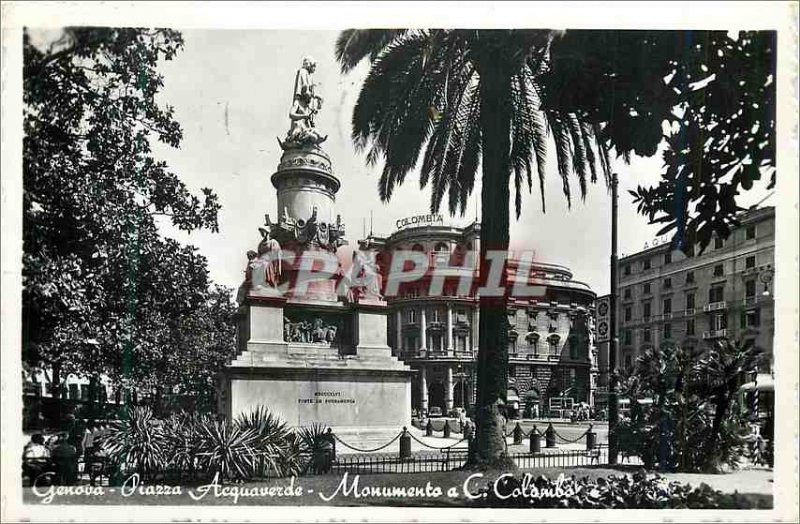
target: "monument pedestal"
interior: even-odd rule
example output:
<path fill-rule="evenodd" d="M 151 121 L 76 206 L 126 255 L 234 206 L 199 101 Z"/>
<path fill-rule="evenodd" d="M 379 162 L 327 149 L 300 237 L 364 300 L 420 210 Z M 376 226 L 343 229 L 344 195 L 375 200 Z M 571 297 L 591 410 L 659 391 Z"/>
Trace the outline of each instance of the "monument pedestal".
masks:
<path fill-rule="evenodd" d="M 392 437 L 410 422 L 410 368 L 391 355 L 391 348 L 385 343 L 387 315 L 385 304 L 379 301 L 353 304 L 322 304 L 253 297 L 249 297 L 244 309 L 243 323 L 249 336 L 243 351 L 227 366 L 221 377 L 221 398 L 224 412 L 229 420 L 263 405 L 293 427 L 319 423 L 330 427 L 347 441 L 344 435 L 352 436 L 356 447 L 362 447 L 367 435 L 370 441 Z M 340 319 L 345 329 L 335 341 L 294 340 L 291 330 L 293 314 L 313 320 L 294 320 L 313 324 L 314 319 Z"/>

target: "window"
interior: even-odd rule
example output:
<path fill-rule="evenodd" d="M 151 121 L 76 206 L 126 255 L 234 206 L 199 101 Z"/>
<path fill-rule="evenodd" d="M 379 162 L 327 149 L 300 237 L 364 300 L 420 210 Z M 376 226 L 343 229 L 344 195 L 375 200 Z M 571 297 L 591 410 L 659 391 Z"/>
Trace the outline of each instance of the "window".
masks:
<path fill-rule="evenodd" d="M 434 322 L 441 322 L 441 312 L 438 308 L 434 308 L 431 312 L 431 321 Z"/>
<path fill-rule="evenodd" d="M 559 337 L 557 336 L 551 336 L 548 340 L 550 348 L 550 353 L 553 354 L 557 354 L 558 352 L 558 347 Z"/>
<path fill-rule="evenodd" d="M 643 341 L 647 343 L 651 342 L 652 340 L 652 333 L 650 328 L 645 328 L 643 331 Z"/>
<path fill-rule="evenodd" d="M 455 321 L 458 323 L 466 323 L 467 321 L 467 314 L 465 309 L 457 309 L 455 312 Z"/>
<path fill-rule="evenodd" d="M 665 278 L 664 281 L 663 285 L 664 289 L 671 289 L 672 287 L 672 283 L 671 278 Z"/>
<path fill-rule="evenodd" d="M 405 348 L 404 348 L 406 352 L 411 352 L 416 350 L 416 337 L 412 336 L 407 336 L 405 339 Z"/>
<path fill-rule="evenodd" d="M 643 293 L 646 294 L 650 294 L 651 292 L 651 285 L 650 283 L 647 283 L 643 284 Z"/>
<path fill-rule="evenodd" d="M 456 341 L 456 347 L 455 349 L 460 352 L 466 352 L 466 343 L 467 339 L 466 336 L 462 335 L 458 335 L 455 337 Z"/>
<path fill-rule="evenodd" d="M 686 274 L 686 284 L 692 284 L 695 282 L 695 278 L 694 271 L 688 271 Z"/>
<path fill-rule="evenodd" d="M 79 389 L 78 384 L 69 384 L 68 389 L 68 398 L 71 400 L 78 400 L 79 398 Z"/>
<path fill-rule="evenodd" d="M 651 269 L 651 262 L 649 258 L 643 260 L 643 268 L 644 270 L 648 270 Z"/>
<path fill-rule="evenodd" d="M 664 254 L 664 264 L 670 264 L 672 261 L 672 256 L 671 252 L 668 252 Z"/>
<path fill-rule="evenodd" d="M 723 302 L 724 298 L 724 286 L 715 286 L 709 289 L 709 303 Z"/>
<path fill-rule="evenodd" d="M 631 275 L 631 268 L 630 264 L 626 264 L 624 267 L 623 272 L 625 276 L 627 276 Z"/>
<path fill-rule="evenodd" d="M 671 339 L 672 337 L 672 328 L 671 323 L 665 323 L 663 326 L 663 338 L 666 339 Z"/>
<path fill-rule="evenodd" d="M 726 329 L 727 325 L 726 316 L 723 312 L 719 314 L 716 314 L 711 317 L 711 329 L 715 331 Z"/>
<path fill-rule="evenodd" d="M 746 311 L 742 312 L 741 321 L 741 328 L 757 328 L 760 324 L 760 311 L 756 309 Z"/>
<path fill-rule="evenodd" d="M 756 227 L 755 225 L 751 225 L 746 228 L 746 238 L 747 240 L 751 240 L 756 238 Z"/>
<path fill-rule="evenodd" d="M 666 314 L 671 314 L 672 312 L 672 307 L 671 298 L 667 298 L 663 300 L 663 313 Z"/>
<path fill-rule="evenodd" d="M 416 310 L 412 309 L 411 309 L 407 311 L 407 322 L 411 324 L 417 323 L 416 322 Z"/>
<path fill-rule="evenodd" d="M 694 336 L 695 334 L 695 321 L 692 317 L 692 319 L 687 319 L 686 322 L 686 335 L 689 336 Z"/>
<path fill-rule="evenodd" d="M 631 345 L 632 343 L 632 334 L 631 330 L 625 330 L 624 333 L 624 344 L 627 345 Z"/>
<path fill-rule="evenodd" d="M 624 291 L 624 299 L 629 300 L 631 299 L 631 288 L 626 288 Z"/>
<path fill-rule="evenodd" d="M 756 258 L 753 254 L 753 256 L 750 256 L 746 257 L 745 262 L 745 268 L 747 269 L 751 269 L 755 268 L 756 264 Z"/>
<path fill-rule="evenodd" d="M 630 354 L 628 353 L 626 353 L 625 358 L 625 366 L 628 371 L 630 371 L 632 367 L 632 358 Z"/>
<path fill-rule="evenodd" d="M 686 296 L 686 309 L 694 309 L 695 307 L 695 294 L 693 293 L 687 293 Z"/>
<path fill-rule="evenodd" d="M 749 280 L 745 282 L 745 296 L 749 298 L 750 297 L 754 297 L 756 294 L 756 281 L 754 280 Z"/>
<path fill-rule="evenodd" d="M 515 377 L 517 374 L 517 366 L 515 365 L 509 365 L 508 368 L 508 373 L 509 377 Z"/>
<path fill-rule="evenodd" d="M 651 316 L 651 304 L 650 302 L 647 302 L 643 303 L 643 316 L 645 320 L 649 320 Z"/>
<path fill-rule="evenodd" d="M 80 387 L 80 399 L 86 401 L 88 401 L 90 396 L 89 391 L 89 385 L 87 384 L 82 384 Z"/>
<path fill-rule="evenodd" d="M 723 264 L 718 264 L 713 267 L 713 276 L 717 277 L 722 276 L 724 275 L 724 271 Z"/>
<path fill-rule="evenodd" d="M 630 322 L 632 319 L 632 309 L 630 306 L 626 306 L 624 310 L 624 318 L 626 322 Z"/>
<path fill-rule="evenodd" d="M 442 334 L 431 334 L 430 337 L 431 344 L 430 349 L 434 351 L 442 351 Z"/>
<path fill-rule="evenodd" d="M 724 242 L 722 238 L 720 237 L 715 237 L 714 240 L 714 249 L 720 249 L 724 246 Z"/>

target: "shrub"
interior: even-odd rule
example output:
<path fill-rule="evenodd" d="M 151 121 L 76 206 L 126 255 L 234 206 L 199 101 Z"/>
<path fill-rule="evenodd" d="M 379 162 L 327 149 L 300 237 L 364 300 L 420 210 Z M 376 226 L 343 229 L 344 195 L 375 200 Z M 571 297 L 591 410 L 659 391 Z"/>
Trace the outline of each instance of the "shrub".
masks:
<path fill-rule="evenodd" d="M 195 426 L 197 441 L 197 456 L 200 469 L 211 475 L 219 472 L 220 480 L 249 480 L 255 476 L 258 464 L 258 435 L 254 429 L 243 429 L 235 425 L 230 425 L 209 415 L 201 416 Z"/>
<path fill-rule="evenodd" d="M 139 406 L 125 410 L 123 419 L 112 423 L 108 432 L 102 440 L 101 444 L 107 453 L 112 463 L 116 465 L 121 474 L 137 472 L 145 479 L 156 473 L 163 471 L 167 463 L 167 451 L 168 445 L 160 421 L 154 420 L 151 408 Z"/>
<path fill-rule="evenodd" d="M 501 496 L 495 491 L 495 480 L 480 490 L 472 505 L 480 507 L 604 509 L 725 509 L 766 508 L 771 507 L 770 498 L 755 498 L 740 494 L 724 494 L 704 484 L 694 487 L 674 481 L 670 482 L 661 476 L 639 473 L 632 475 L 616 475 L 596 479 L 568 477 L 561 480 L 549 479 L 543 476 L 523 478 L 506 477 L 497 481 L 497 489 Z"/>
<path fill-rule="evenodd" d="M 243 432 L 252 431 L 255 435 L 253 445 L 257 455 L 256 475 L 262 477 L 297 475 L 301 468 L 301 451 L 297 437 L 280 418 L 270 412 L 266 407 L 261 406 L 247 414 L 242 414 L 235 420 L 235 426 Z"/>
<path fill-rule="evenodd" d="M 325 472 L 328 467 L 328 452 L 331 444 L 329 438 L 326 433 L 326 426 L 319 423 L 314 423 L 298 429 L 297 434 L 297 441 L 299 449 L 303 462 L 303 473 L 310 468 L 316 472 Z"/>

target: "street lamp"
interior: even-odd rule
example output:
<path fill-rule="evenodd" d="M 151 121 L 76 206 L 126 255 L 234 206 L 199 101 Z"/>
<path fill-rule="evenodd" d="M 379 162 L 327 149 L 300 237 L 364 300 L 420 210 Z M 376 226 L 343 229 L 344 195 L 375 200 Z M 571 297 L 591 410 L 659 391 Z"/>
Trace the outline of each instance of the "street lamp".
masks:
<path fill-rule="evenodd" d="M 774 275 L 774 270 L 770 269 L 766 269 L 761 273 L 759 277 L 760 281 L 764 284 L 764 289 L 761 296 L 767 297 L 771 296 L 770 295 L 769 284 L 772 280 Z"/>

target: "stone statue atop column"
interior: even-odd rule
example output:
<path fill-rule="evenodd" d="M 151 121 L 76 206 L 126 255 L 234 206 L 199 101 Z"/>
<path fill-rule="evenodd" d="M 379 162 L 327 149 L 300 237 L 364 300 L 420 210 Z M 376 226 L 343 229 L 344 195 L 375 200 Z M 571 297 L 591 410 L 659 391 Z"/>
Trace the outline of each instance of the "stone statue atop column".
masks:
<path fill-rule="evenodd" d="M 292 105 L 289 114 L 291 122 L 290 128 L 284 141 L 279 143 L 282 149 L 299 148 L 305 146 L 315 146 L 325 141 L 328 136 L 323 136 L 316 130 L 316 116 L 322 108 L 322 99 L 316 92 L 316 85 L 313 80 L 313 74 L 316 69 L 316 61 L 311 57 L 304 57 L 302 66 L 296 73 Z"/>
<path fill-rule="evenodd" d="M 382 277 L 376 259 L 376 252 L 364 249 L 366 245 L 362 244 L 360 249 L 354 251 L 353 256 L 352 265 L 350 271 L 350 281 L 354 298 L 367 298 L 371 299 L 382 300 L 381 290 L 382 286 Z"/>

